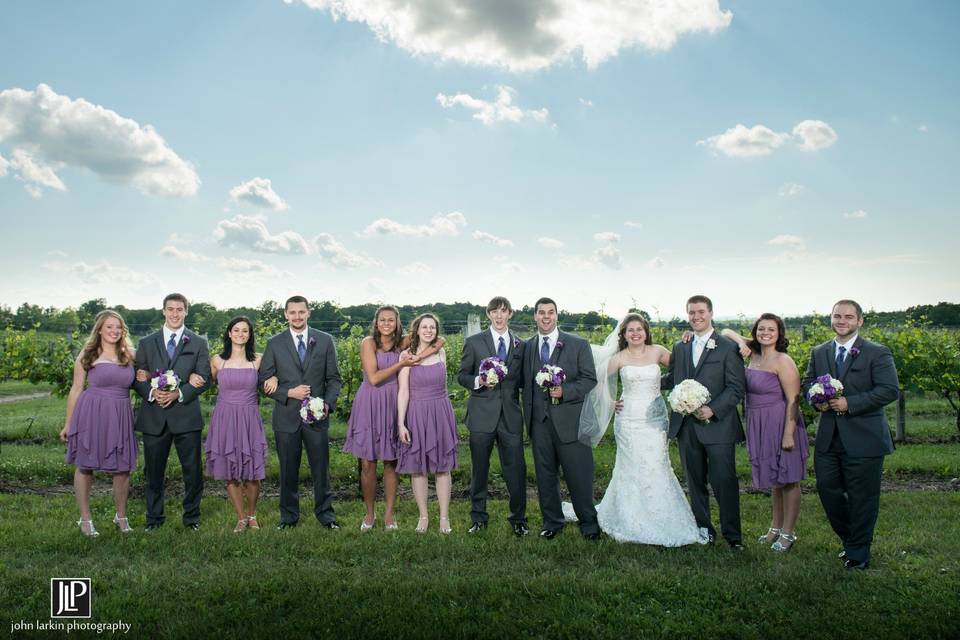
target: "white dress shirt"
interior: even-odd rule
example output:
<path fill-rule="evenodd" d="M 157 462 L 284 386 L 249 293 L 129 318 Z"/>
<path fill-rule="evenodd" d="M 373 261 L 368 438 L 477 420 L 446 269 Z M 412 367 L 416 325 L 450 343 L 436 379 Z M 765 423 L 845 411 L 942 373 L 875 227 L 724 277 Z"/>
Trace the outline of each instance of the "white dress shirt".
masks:
<path fill-rule="evenodd" d="M 858 332 L 852 335 L 847 341 L 841 343 L 839 340 L 835 338 L 834 343 L 834 362 L 841 346 L 845 348 L 844 355 L 844 363 L 850 354 L 850 350 L 855 343 L 858 336 Z"/>
<path fill-rule="evenodd" d="M 509 329 L 502 334 L 499 334 L 492 326 L 488 327 L 493 339 L 494 351 L 494 357 L 499 347 L 499 340 L 502 336 L 506 352 L 509 355 L 511 348 L 511 343 L 509 333 Z M 480 381 L 480 377 L 478 374 L 475 378 L 475 389 L 479 389 L 484 386 Z"/>
<path fill-rule="evenodd" d="M 545 336 L 541 334 L 538 334 L 537 350 L 537 355 L 539 356 L 545 338 L 549 339 L 548 344 L 551 358 L 559 338 L 559 330 L 555 327 L 554 330 L 549 334 Z"/>

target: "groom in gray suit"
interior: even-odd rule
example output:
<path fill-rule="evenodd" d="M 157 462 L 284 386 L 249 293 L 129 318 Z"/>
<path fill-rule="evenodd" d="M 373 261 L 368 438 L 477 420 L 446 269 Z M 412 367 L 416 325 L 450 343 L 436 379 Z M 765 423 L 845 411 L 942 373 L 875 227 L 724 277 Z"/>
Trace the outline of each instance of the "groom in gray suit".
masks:
<path fill-rule="evenodd" d="M 830 401 L 830 408 L 820 414 L 815 443 L 815 467 L 817 490 L 831 526 L 844 545 L 840 557 L 848 569 L 863 570 L 869 567 L 871 544 L 878 515 L 882 470 L 884 457 L 893 452 L 893 444 L 883 407 L 899 397 L 899 383 L 895 364 L 888 347 L 859 338 L 858 332 L 863 323 L 862 307 L 854 300 L 840 300 L 832 308 L 831 325 L 836 335 L 834 339 L 813 348 L 802 385 L 805 396 L 818 376 L 828 374 L 844 384 L 843 396 Z"/>
<path fill-rule="evenodd" d="M 698 410 L 697 416 L 683 415 L 671 410 L 668 438 L 677 438 L 693 513 L 699 528 L 706 529 L 711 543 L 716 535 L 711 519 L 707 482 L 712 488 L 720 510 L 721 533 L 732 549 L 743 550 L 740 515 L 739 488 L 735 465 L 735 444 L 745 439 L 737 407 L 744 396 L 746 383 L 743 362 L 736 343 L 716 332 L 712 326 L 713 309 L 711 300 L 707 296 L 695 295 L 688 299 L 686 307 L 689 324 L 696 337 L 688 343 L 678 342 L 674 345 L 668 370 L 661 379 L 661 389 L 670 390 L 685 379 L 694 379 L 708 389 L 712 400 Z"/>
<path fill-rule="evenodd" d="M 329 414 L 334 410 L 341 387 L 341 378 L 332 336 L 307 326 L 309 311 L 307 299 L 302 296 L 293 296 L 286 301 L 284 314 L 288 322 L 288 329 L 270 338 L 263 354 L 259 377 L 261 386 L 269 378 L 277 376 L 277 389 L 267 396 L 275 401 L 272 418 L 280 468 L 280 503 L 281 519 L 278 529 L 295 527 L 299 519 L 299 474 L 302 457 L 302 448 L 306 448 L 313 483 L 314 513 L 321 525 L 329 529 L 339 529 L 332 504 L 329 475 Z M 325 418 L 312 424 L 304 423 L 299 413 L 302 401 L 311 397 L 323 398 L 326 408 Z"/>
<path fill-rule="evenodd" d="M 592 448 L 578 440 L 579 421 L 585 397 L 597 384 L 595 365 L 589 344 L 582 338 L 557 330 L 557 305 L 552 299 L 544 297 L 536 301 L 534 313 L 538 331 L 525 345 L 523 364 L 524 377 L 522 394 L 525 420 L 531 439 L 543 526 L 539 536 L 551 540 L 563 529 L 564 521 L 559 485 L 559 470 L 563 471 L 582 533 L 585 538 L 593 540 L 600 538 L 593 493 L 594 460 Z M 545 394 L 534 379 L 544 364 L 558 366 L 567 374 L 564 383 Z"/>
<path fill-rule="evenodd" d="M 466 424 L 470 432 L 471 470 L 471 526 L 467 533 L 477 533 L 487 527 L 488 517 L 486 506 L 490 458 L 494 444 L 497 444 L 503 477 L 509 494 L 509 521 L 515 534 L 521 537 L 529 533 L 526 521 L 526 470 L 523 441 L 523 422 L 519 400 L 519 390 L 523 382 L 523 360 L 524 344 L 509 329 L 508 323 L 514 312 L 508 298 L 497 296 L 487 304 L 486 314 L 491 323 L 489 329 L 465 339 L 457 382 L 470 391 L 467 407 Z M 483 384 L 478 374 L 481 361 L 493 357 L 499 359 L 507 368 L 507 376 L 496 384 Z"/>
<path fill-rule="evenodd" d="M 186 297 L 178 293 L 171 293 L 164 298 L 162 313 L 165 321 L 162 329 L 140 340 L 135 357 L 135 368 L 148 374 L 134 383 L 134 389 L 142 399 L 134 427 L 143 436 L 146 485 L 147 531 L 157 529 L 165 522 L 164 501 L 165 471 L 172 445 L 176 447 L 184 481 L 183 525 L 191 529 L 199 529 L 201 500 L 203 487 L 201 434 L 203 426 L 199 397 L 210 386 L 211 372 L 207 341 L 183 326 L 189 309 Z M 150 380 L 156 371 L 174 370 L 180 380 L 179 389 L 172 391 L 152 390 Z M 203 378 L 203 384 L 196 388 L 188 380 L 193 372 Z"/>

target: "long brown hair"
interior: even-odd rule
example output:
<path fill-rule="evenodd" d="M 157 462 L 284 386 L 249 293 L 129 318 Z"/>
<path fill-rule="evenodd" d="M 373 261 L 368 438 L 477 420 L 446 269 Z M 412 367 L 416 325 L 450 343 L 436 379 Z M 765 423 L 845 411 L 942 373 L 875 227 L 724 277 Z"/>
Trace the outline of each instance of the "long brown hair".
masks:
<path fill-rule="evenodd" d="M 94 324 L 90 334 L 81 351 L 80 362 L 85 371 L 89 371 L 93 366 L 93 364 L 103 352 L 100 332 L 107 319 L 112 317 L 119 320 L 121 328 L 121 335 L 117 345 L 117 357 L 119 365 L 126 366 L 132 363 L 134 359 L 134 353 L 132 344 L 129 338 L 129 330 L 123 318 L 116 310 L 106 309 L 98 313 L 94 320 Z"/>
<path fill-rule="evenodd" d="M 625 336 L 628 324 L 632 322 L 640 322 L 645 332 L 644 345 L 652 345 L 652 338 L 649 324 L 645 318 L 639 314 L 635 313 L 629 313 L 623 320 L 621 327 L 618 333 L 618 350 L 622 351 L 627 348 L 628 344 Z"/>
<path fill-rule="evenodd" d="M 389 305 L 381 305 L 376 311 L 373 318 L 370 329 L 370 336 L 373 338 L 376 350 L 381 350 L 383 346 L 380 333 L 377 327 L 380 313 L 387 311 L 393 312 L 396 318 L 395 329 L 392 335 L 393 341 L 391 351 L 397 351 L 400 347 L 403 336 L 403 327 L 400 321 L 400 316 L 399 311 L 395 306 Z"/>
<path fill-rule="evenodd" d="M 420 339 L 418 333 L 419 328 L 422 321 L 427 318 L 433 319 L 436 325 L 436 334 L 429 346 L 433 346 L 437 341 L 440 335 L 440 323 L 438 318 L 432 313 L 423 313 L 415 318 L 411 324 L 410 332 L 411 336 L 411 340 L 409 349 L 411 354 L 416 354 L 420 345 Z"/>
<path fill-rule="evenodd" d="M 775 346 L 775 350 L 783 353 L 787 353 L 789 344 L 789 339 L 787 338 L 785 324 L 781 317 L 772 313 L 762 313 L 752 326 L 751 333 L 751 339 L 746 343 L 753 353 L 761 353 L 762 348 L 756 336 L 758 328 L 760 322 L 765 320 L 770 321 L 774 321 L 777 327 L 778 334 Z"/>

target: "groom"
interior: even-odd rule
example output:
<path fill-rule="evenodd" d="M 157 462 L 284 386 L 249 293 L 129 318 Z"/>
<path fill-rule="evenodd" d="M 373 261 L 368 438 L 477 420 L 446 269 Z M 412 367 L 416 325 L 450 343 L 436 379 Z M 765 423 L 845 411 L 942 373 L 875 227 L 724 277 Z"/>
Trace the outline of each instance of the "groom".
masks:
<path fill-rule="evenodd" d="M 496 296 L 487 304 L 486 314 L 491 323 L 488 330 L 468 337 L 464 343 L 458 379 L 459 384 L 471 391 L 467 406 L 466 424 L 470 432 L 471 472 L 470 494 L 472 503 L 471 516 L 472 524 L 467 533 L 476 533 L 486 528 L 489 518 L 486 507 L 490 458 L 494 444 L 497 444 L 503 478 L 509 493 L 509 521 L 516 536 L 526 536 L 529 532 L 526 521 L 526 470 L 523 441 L 523 423 L 519 400 L 519 388 L 522 384 L 524 344 L 509 329 L 509 321 L 514 313 L 508 298 Z M 478 374 L 481 361 L 492 357 L 499 359 L 507 367 L 507 376 L 496 384 L 483 384 Z"/>
<path fill-rule="evenodd" d="M 692 508 L 698 527 L 706 530 L 710 541 L 714 540 L 716 533 L 711 521 L 707 482 L 711 486 L 719 506 L 722 535 L 732 549 L 743 550 L 740 516 L 739 487 L 735 466 L 735 444 L 745 439 L 737 407 L 745 394 L 745 376 L 743 363 L 736 344 L 731 340 L 716 333 L 712 325 L 713 310 L 711 300 L 702 294 L 688 298 L 686 307 L 689 324 L 696 337 L 688 343 L 678 342 L 673 347 L 668 371 L 661 379 L 661 389 L 669 390 L 686 379 L 694 379 L 709 390 L 711 399 L 695 416 L 683 415 L 671 410 L 668 437 L 677 438 Z"/>
<path fill-rule="evenodd" d="M 832 309 L 831 324 L 836 338 L 813 348 L 801 386 L 805 395 L 818 376 L 829 375 L 844 384 L 843 396 L 830 400 L 830 408 L 820 414 L 815 443 L 815 468 L 818 494 L 831 525 L 844 544 L 840 556 L 847 569 L 863 570 L 869 567 L 871 542 L 878 515 L 881 480 L 884 457 L 893 452 L 893 445 L 883 407 L 899 397 L 899 383 L 894 361 L 888 347 L 864 340 L 857 334 L 863 323 L 862 307 L 854 300 L 839 300 Z"/>
<path fill-rule="evenodd" d="M 277 376 L 277 389 L 269 396 L 275 401 L 272 418 L 280 469 L 280 530 L 295 527 L 299 519 L 299 475 L 303 448 L 306 448 L 313 484 L 315 516 L 324 528 L 339 529 L 332 504 L 329 475 L 329 414 L 334 410 L 341 387 L 341 380 L 334 343 L 331 335 L 306 326 L 309 315 L 308 300 L 302 296 L 292 296 L 285 302 L 284 313 L 289 328 L 270 338 L 262 357 L 259 378 L 261 386 L 269 378 Z M 326 408 L 324 419 L 311 424 L 304 423 L 300 415 L 301 401 L 311 397 L 323 398 Z"/>
<path fill-rule="evenodd" d="M 598 384 L 590 345 L 579 337 L 557 330 L 557 305 L 552 299 L 544 297 L 536 302 L 534 312 L 538 333 L 526 342 L 523 360 L 523 402 L 525 422 L 530 434 L 534 459 L 539 501 L 544 525 L 539 535 L 545 539 L 552 539 L 563 529 L 564 521 L 559 485 L 559 469 L 563 471 L 583 537 L 595 541 L 600 535 L 593 495 L 594 460 L 592 448 L 578 440 L 579 422 L 585 396 Z M 545 394 L 534 379 L 541 367 L 547 364 L 560 367 L 567 375 L 564 383 Z"/>

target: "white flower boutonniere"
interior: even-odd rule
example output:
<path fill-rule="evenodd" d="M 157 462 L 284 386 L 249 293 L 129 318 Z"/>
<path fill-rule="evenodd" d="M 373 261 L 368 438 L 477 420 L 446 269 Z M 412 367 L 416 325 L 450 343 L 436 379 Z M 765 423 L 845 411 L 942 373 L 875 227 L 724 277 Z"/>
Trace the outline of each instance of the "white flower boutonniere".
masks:
<path fill-rule="evenodd" d="M 715 340 L 711 338 L 706 343 L 705 348 L 709 350 L 711 350 L 715 349 L 717 345 Z"/>

